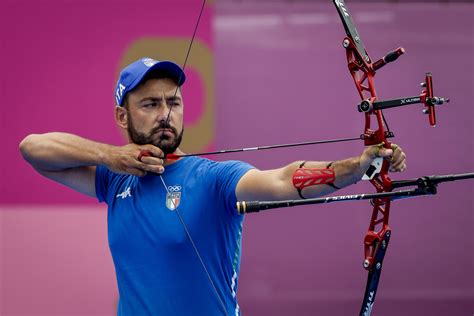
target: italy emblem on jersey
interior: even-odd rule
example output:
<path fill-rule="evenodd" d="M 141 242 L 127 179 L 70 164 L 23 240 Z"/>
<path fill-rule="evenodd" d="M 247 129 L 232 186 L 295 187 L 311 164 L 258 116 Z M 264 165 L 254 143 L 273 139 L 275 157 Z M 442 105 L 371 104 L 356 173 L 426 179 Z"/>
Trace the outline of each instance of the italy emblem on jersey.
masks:
<path fill-rule="evenodd" d="M 168 190 L 166 200 L 166 205 L 169 210 L 174 210 L 178 207 L 180 203 L 181 193 L 181 186 L 177 185 L 173 185 L 175 186 L 168 186 Z"/>

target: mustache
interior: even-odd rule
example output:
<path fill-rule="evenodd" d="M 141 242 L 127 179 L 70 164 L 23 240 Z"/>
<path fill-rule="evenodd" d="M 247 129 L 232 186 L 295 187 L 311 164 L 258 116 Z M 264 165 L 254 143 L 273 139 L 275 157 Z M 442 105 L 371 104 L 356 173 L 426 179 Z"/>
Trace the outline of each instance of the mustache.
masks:
<path fill-rule="evenodd" d="M 172 127 L 169 123 L 170 122 L 163 122 L 158 125 L 158 126 L 154 128 L 150 131 L 150 135 L 152 135 L 159 132 L 163 129 L 167 129 L 171 130 L 174 134 L 177 134 L 177 132 L 176 128 Z"/>

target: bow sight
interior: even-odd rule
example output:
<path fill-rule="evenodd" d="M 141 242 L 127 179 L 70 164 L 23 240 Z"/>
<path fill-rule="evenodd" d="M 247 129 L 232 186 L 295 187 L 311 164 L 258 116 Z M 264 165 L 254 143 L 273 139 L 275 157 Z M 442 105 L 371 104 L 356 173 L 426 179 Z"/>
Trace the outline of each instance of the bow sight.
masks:
<path fill-rule="evenodd" d="M 429 121 L 431 126 L 436 126 L 435 106 L 440 105 L 445 103 L 449 103 L 449 99 L 440 97 L 433 96 L 432 73 L 426 73 L 425 81 L 420 84 L 422 88 L 424 88 L 419 96 L 414 96 L 396 99 L 377 101 L 372 98 L 364 99 L 358 106 L 358 112 L 372 113 L 375 110 L 379 110 L 413 104 L 423 103 L 424 106 L 423 113 L 429 115 Z M 399 55 L 389 61 L 385 61 L 390 54 L 395 54 L 395 52 L 391 52 L 381 59 L 379 60 L 384 64 L 396 60 Z M 399 50 L 403 50 L 401 47 Z"/>

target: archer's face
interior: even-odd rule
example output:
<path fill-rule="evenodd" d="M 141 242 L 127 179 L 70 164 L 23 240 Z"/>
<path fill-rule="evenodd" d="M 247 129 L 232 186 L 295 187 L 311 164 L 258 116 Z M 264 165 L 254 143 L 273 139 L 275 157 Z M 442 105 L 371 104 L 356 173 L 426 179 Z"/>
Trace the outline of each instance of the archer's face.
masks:
<path fill-rule="evenodd" d="M 137 144 L 152 144 L 158 147 L 167 154 L 175 152 L 179 146 L 183 135 L 183 102 L 181 92 L 173 80 L 166 78 L 160 79 L 151 79 L 147 81 L 137 89 L 129 93 L 128 98 L 128 106 L 126 126 L 131 141 Z"/>

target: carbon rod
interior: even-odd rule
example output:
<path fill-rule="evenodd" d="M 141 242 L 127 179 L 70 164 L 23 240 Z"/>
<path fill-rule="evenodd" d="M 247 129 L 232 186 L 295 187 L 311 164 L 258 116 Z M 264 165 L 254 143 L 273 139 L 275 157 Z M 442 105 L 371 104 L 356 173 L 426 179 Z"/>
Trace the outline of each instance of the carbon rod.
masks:
<path fill-rule="evenodd" d="M 424 184 L 426 185 L 430 184 L 435 185 L 439 183 L 461 180 L 469 179 L 474 178 L 474 173 L 463 173 L 461 174 L 439 175 L 428 176 L 414 179 L 392 181 L 392 188 L 397 188 L 401 187 L 417 185 L 419 186 Z"/>
<path fill-rule="evenodd" d="M 237 201 L 237 209 L 240 214 L 256 212 L 269 209 L 290 207 L 303 205 L 318 204 L 325 204 L 335 202 L 341 202 L 357 200 L 365 200 L 389 197 L 393 199 L 400 199 L 417 196 L 426 195 L 431 195 L 436 194 L 436 186 L 438 183 L 469 179 L 474 179 L 474 173 L 465 173 L 459 174 L 426 176 L 415 179 L 395 181 L 391 183 L 396 185 L 394 187 L 417 185 L 418 187 L 404 190 L 366 194 L 359 194 L 336 196 L 298 200 L 268 201 Z"/>
<path fill-rule="evenodd" d="M 318 204 L 325 204 L 335 202 L 343 202 L 357 200 L 365 200 L 378 198 L 395 197 L 401 198 L 402 197 L 407 197 L 431 194 L 429 191 L 418 188 L 413 189 L 367 194 L 359 194 L 336 196 L 298 200 L 268 201 L 241 201 L 237 202 L 237 209 L 240 214 L 256 212 L 269 209 L 290 207 L 303 205 Z"/>

